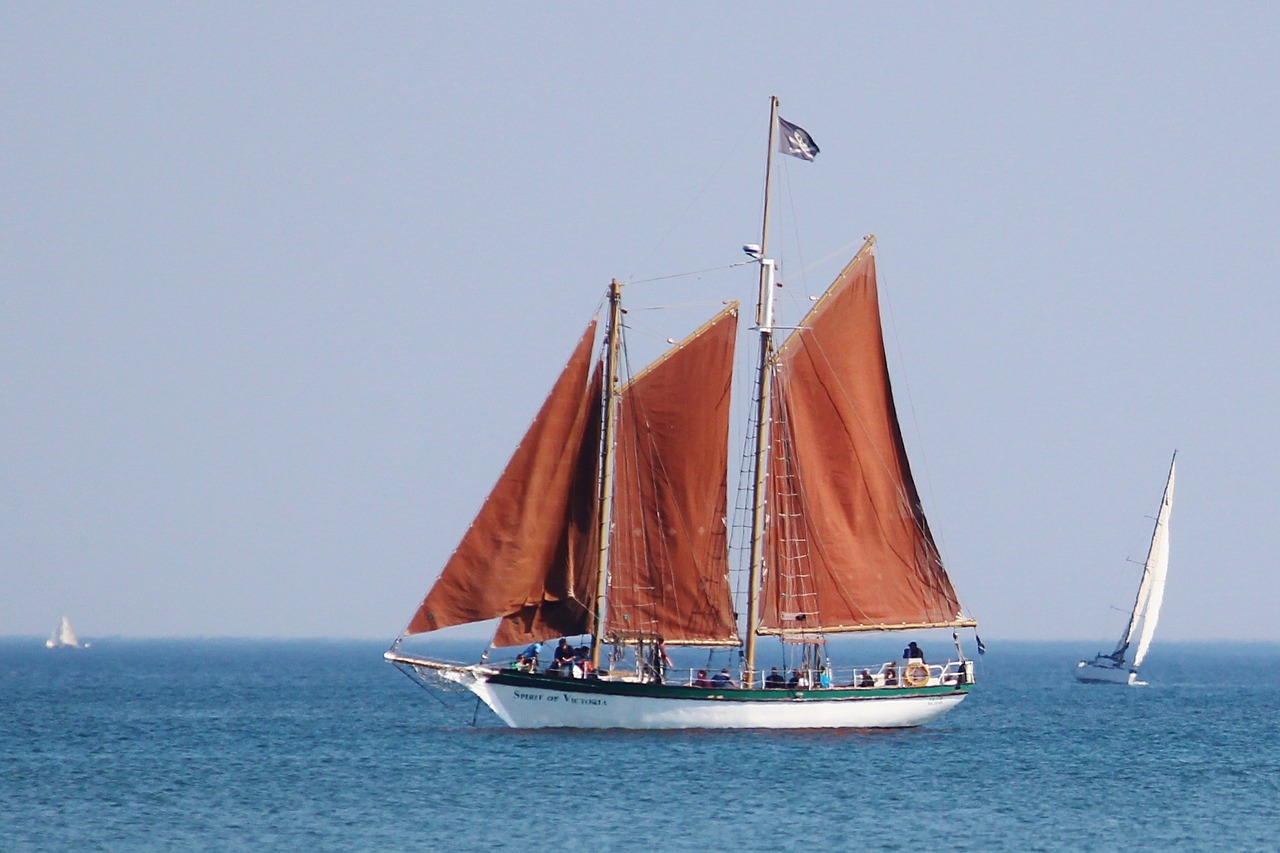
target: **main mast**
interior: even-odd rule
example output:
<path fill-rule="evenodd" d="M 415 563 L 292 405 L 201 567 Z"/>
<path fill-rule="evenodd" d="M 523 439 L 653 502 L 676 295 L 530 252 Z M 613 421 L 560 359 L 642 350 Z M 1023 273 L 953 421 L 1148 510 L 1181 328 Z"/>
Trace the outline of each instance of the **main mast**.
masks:
<path fill-rule="evenodd" d="M 618 372 L 618 357 L 621 333 L 621 286 L 615 278 L 610 284 L 608 296 L 610 305 L 609 322 L 606 331 L 605 393 L 603 422 L 599 508 L 597 584 L 594 597 L 591 660 L 593 667 L 599 671 L 607 600 L 610 533 L 612 522 L 613 488 L 617 405 L 619 393 Z"/>
<path fill-rule="evenodd" d="M 745 659 L 743 687 L 753 687 L 756 653 L 756 631 L 760 621 L 760 592 L 763 569 L 766 463 L 769 435 L 771 381 L 774 263 L 767 255 L 767 244 L 772 163 L 777 125 L 778 98 L 772 95 L 767 154 L 761 238 L 759 247 L 760 281 L 756 320 L 760 336 L 757 417 L 752 513 L 752 533 L 750 546 Z"/>

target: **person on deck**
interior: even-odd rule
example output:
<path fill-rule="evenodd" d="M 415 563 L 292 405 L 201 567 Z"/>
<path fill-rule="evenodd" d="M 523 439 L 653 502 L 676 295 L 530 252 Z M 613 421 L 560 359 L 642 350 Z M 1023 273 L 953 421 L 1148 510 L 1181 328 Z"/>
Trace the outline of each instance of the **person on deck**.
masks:
<path fill-rule="evenodd" d="M 917 659 L 923 663 L 924 659 L 922 651 L 915 641 L 911 641 L 906 649 L 904 649 L 902 657 L 907 660 Z"/>
<path fill-rule="evenodd" d="M 708 677 L 707 670 L 699 670 L 695 681 L 694 681 L 693 686 L 701 688 L 709 688 L 713 686 L 712 681 Z"/>
<path fill-rule="evenodd" d="M 531 672 L 536 672 L 538 667 L 538 659 L 542 649 L 542 642 L 533 642 L 520 654 L 524 657 Z"/>
<path fill-rule="evenodd" d="M 664 641 L 660 636 L 650 652 L 649 673 L 653 681 L 658 684 L 664 683 L 667 668 L 673 666 L 673 661 L 666 652 Z"/>
<path fill-rule="evenodd" d="M 799 689 L 800 685 L 800 673 L 798 669 L 793 669 L 790 677 L 786 686 L 790 689 Z"/>
<path fill-rule="evenodd" d="M 868 669 L 863 669 L 858 680 L 857 686 L 862 687 L 875 687 L 875 679 Z"/>
<path fill-rule="evenodd" d="M 570 671 L 573 678 L 580 679 L 591 677 L 594 671 L 591 659 L 590 650 L 588 646 L 582 646 L 577 649 L 570 663 Z"/>
<path fill-rule="evenodd" d="M 574 649 L 570 647 L 566 639 L 562 638 L 556 648 L 551 666 L 551 669 L 561 674 L 568 674 L 572 666 L 575 655 Z"/>
<path fill-rule="evenodd" d="M 891 661 L 886 664 L 884 671 L 884 682 L 885 686 L 896 686 L 898 681 L 897 671 L 895 663 Z"/>
<path fill-rule="evenodd" d="M 711 679 L 712 686 L 717 688 L 736 687 L 737 683 L 731 676 L 727 667 L 724 668 Z"/>
<path fill-rule="evenodd" d="M 765 689 L 783 689 L 787 686 L 784 678 L 779 672 L 777 667 L 773 667 L 764 682 Z"/>

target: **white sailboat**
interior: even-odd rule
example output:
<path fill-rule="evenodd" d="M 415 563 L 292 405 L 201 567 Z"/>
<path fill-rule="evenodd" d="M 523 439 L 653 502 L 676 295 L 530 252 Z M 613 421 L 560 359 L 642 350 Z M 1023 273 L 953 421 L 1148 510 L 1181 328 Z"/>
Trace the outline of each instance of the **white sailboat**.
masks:
<path fill-rule="evenodd" d="M 428 686 L 467 688 L 510 727 L 629 728 L 719 728 L 908 727 L 927 723 L 958 705 L 974 687 L 974 663 L 966 658 L 956 629 L 977 626 L 960 605 L 921 508 L 896 416 L 880 328 L 874 241 L 871 237 L 779 347 L 774 340 L 774 261 L 767 256 L 769 179 L 761 244 L 744 247 L 759 270 L 759 358 L 754 384 L 749 483 L 749 554 L 744 607 L 736 607 L 730 581 L 727 497 L 729 402 L 739 303 L 734 302 L 644 370 L 624 378 L 622 285 L 611 283 L 601 356 L 594 360 L 596 321 L 592 319 L 548 397 L 457 549 L 385 658 Z M 827 635 L 950 629 L 956 652 L 942 662 L 917 656 L 859 666 L 832 666 Z M 411 652 L 401 643 L 414 635 L 496 619 L 497 631 L 477 664 L 451 663 Z M 677 673 L 666 654 L 667 645 L 729 650 L 738 662 L 711 679 L 693 669 Z M 779 119 L 772 99 L 768 176 L 774 150 L 811 160 L 818 149 L 804 131 Z M 757 640 L 771 637 L 804 656 L 784 685 L 762 665 Z M 543 640 L 590 638 L 564 666 L 536 654 Z"/>
<path fill-rule="evenodd" d="M 72 648 L 78 649 L 90 647 L 88 642 L 81 644 L 71 627 L 68 617 L 64 615 L 59 624 L 54 629 L 50 637 L 45 644 L 47 649 Z"/>
<path fill-rule="evenodd" d="M 1141 686 L 1146 684 L 1138 680 L 1138 672 L 1150 646 L 1157 624 L 1165 587 L 1169 560 L 1169 524 L 1175 480 L 1176 451 L 1172 460 L 1136 598 L 1125 630 L 1115 649 L 1109 654 L 1099 654 L 1092 660 L 1079 662 L 1076 671 L 1077 680 L 1088 683 L 1109 683 Z"/>

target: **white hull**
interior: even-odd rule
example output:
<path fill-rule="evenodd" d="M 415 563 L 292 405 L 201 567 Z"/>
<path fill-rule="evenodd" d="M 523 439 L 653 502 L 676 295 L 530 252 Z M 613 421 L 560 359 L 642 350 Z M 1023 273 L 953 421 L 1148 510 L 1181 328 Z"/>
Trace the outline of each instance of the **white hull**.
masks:
<path fill-rule="evenodd" d="M 484 667 L 431 667 L 434 675 L 461 685 L 477 695 L 506 725 L 515 728 L 633 729 L 637 730 L 694 729 L 904 728 L 927 724 L 956 707 L 967 696 L 967 690 L 956 686 L 858 691 L 839 689 L 830 691 L 831 699 L 820 696 L 828 691 L 741 691 L 742 699 L 735 699 L 736 690 L 701 690 L 655 687 L 662 695 L 637 695 L 634 683 L 613 693 L 604 681 L 588 688 L 583 682 L 566 679 L 560 684 L 546 682 L 502 683 L 498 672 Z"/>
<path fill-rule="evenodd" d="M 1137 681 L 1137 672 L 1125 666 L 1117 666 L 1102 664 L 1091 661 L 1080 661 L 1075 672 L 1077 680 L 1085 683 L 1114 684 L 1137 686 L 1145 686 L 1145 682 Z"/>
<path fill-rule="evenodd" d="M 869 700 L 777 700 L 767 703 L 724 700 L 682 700 L 623 696 L 585 697 L 501 686 L 478 682 L 471 688 L 507 725 L 516 728 L 570 727 L 575 728 L 674 729 L 698 728 L 719 729 L 744 728 L 778 729 L 841 728 L 892 728 L 921 726 L 938 718 L 960 703 L 967 694 Z"/>

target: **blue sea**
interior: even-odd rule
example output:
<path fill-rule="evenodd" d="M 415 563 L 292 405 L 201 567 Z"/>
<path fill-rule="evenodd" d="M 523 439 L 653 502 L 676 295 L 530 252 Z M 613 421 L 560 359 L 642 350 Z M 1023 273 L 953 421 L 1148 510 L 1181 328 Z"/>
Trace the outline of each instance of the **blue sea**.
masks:
<path fill-rule="evenodd" d="M 347 641 L 153 641 L 101 639 L 86 651 L 49 652 L 36 638 L 0 640 L 0 850 L 289 850 L 918 850 L 1280 850 L 1279 645 L 1157 644 L 1144 670 L 1145 688 L 1079 685 L 1070 674 L 1075 660 L 1096 650 L 1075 644 L 993 643 L 978 667 L 979 687 L 956 711 L 924 729 L 879 732 L 589 732 L 509 730 L 467 696 L 430 693 L 381 660 L 384 644 Z"/>

